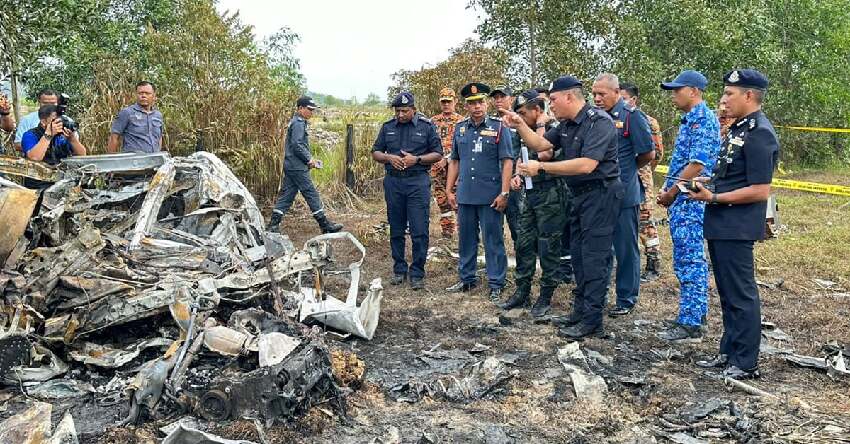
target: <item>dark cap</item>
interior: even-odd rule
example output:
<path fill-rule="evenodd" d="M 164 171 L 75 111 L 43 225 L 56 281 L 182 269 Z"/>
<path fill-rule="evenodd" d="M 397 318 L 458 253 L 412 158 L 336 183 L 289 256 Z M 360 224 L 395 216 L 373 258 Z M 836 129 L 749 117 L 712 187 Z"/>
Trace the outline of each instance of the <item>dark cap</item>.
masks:
<path fill-rule="evenodd" d="M 296 106 L 300 108 L 301 107 L 306 107 L 311 110 L 313 110 L 320 107 L 313 101 L 312 97 L 306 96 L 302 96 L 297 99 Z"/>
<path fill-rule="evenodd" d="M 550 94 L 554 92 L 572 89 L 578 87 L 582 87 L 582 82 L 573 76 L 566 75 L 557 78 L 550 84 L 549 89 Z"/>
<path fill-rule="evenodd" d="M 492 97 L 497 94 L 502 94 L 506 96 L 512 96 L 513 94 L 512 89 L 506 86 L 498 86 L 490 92 L 489 96 Z"/>
<path fill-rule="evenodd" d="M 392 102 L 392 107 L 414 107 L 414 97 L 412 93 L 406 91 L 402 91 L 404 92 L 399 93 Z"/>
<path fill-rule="evenodd" d="M 733 70 L 726 74 L 723 79 L 725 85 L 766 90 L 769 83 L 767 77 L 759 71 L 752 69 L 742 69 L 738 70 Z"/>
<path fill-rule="evenodd" d="M 524 92 L 518 96 L 513 106 L 513 110 L 516 111 L 520 108 L 532 102 L 542 100 L 539 98 L 539 94 L 536 89 L 532 89 Z"/>
<path fill-rule="evenodd" d="M 460 91 L 461 96 L 467 101 L 482 100 L 488 96 L 491 90 L 489 86 L 485 84 L 477 82 L 466 84 Z"/>
<path fill-rule="evenodd" d="M 704 75 L 699 72 L 692 70 L 686 70 L 681 73 L 671 82 L 660 83 L 661 88 L 665 90 L 672 90 L 684 87 L 693 87 L 704 91 L 708 85 L 708 81 Z"/>

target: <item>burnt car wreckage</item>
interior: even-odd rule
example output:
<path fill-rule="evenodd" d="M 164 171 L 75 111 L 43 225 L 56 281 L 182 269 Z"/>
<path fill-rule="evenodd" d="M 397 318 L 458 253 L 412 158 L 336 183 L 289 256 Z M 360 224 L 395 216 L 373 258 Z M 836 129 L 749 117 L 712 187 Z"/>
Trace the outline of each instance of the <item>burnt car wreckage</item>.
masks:
<path fill-rule="evenodd" d="M 189 414 L 216 421 L 242 417 L 272 422 L 302 413 L 315 403 L 329 402 L 341 410 L 344 402 L 332 375 L 330 353 L 324 342 L 325 326 L 370 340 L 377 326 L 383 289 L 379 278 L 370 283 L 359 303 L 361 265 L 367 251 L 350 233 L 326 234 L 309 239 L 300 250 L 284 235 L 265 232 L 263 218 L 254 198 L 224 163 L 212 153 L 199 152 L 186 157 L 128 154 L 65 159 L 55 170 L 20 158 L 0 158 L 0 173 L 54 182 L 41 195 L 0 177 L 0 267 L 0 376 L 2 383 L 28 393 L 41 386 L 44 399 L 94 393 L 97 402 L 130 405 L 125 424 Z M 361 257 L 346 267 L 335 267 L 333 246 L 348 241 Z M 330 295 L 325 283 L 328 278 L 348 280 L 348 293 L 342 301 Z M 85 378 L 90 371 L 100 379 Z"/>

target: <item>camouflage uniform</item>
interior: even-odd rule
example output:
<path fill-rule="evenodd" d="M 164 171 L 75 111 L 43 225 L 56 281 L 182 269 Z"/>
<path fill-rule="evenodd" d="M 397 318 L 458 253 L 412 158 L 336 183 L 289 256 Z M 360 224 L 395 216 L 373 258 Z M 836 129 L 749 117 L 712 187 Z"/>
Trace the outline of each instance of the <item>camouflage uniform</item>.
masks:
<path fill-rule="evenodd" d="M 650 164 L 646 165 L 638 170 L 639 180 L 644 194 L 644 198 L 639 207 L 639 237 L 647 258 L 646 271 L 642 277 L 646 278 L 651 270 L 657 274 L 660 270 L 660 242 L 658 236 L 656 222 L 652 217 L 652 213 L 656 196 L 654 186 L 653 173 L 664 153 L 663 142 L 660 127 L 656 119 L 644 113 L 649 123 L 655 148 L 655 158 Z"/>
<path fill-rule="evenodd" d="M 680 284 L 680 305 L 678 323 L 685 326 L 699 326 L 708 312 L 708 268 L 704 252 L 703 237 L 703 223 L 705 207 L 704 202 L 688 199 L 685 193 L 679 193 L 668 209 L 669 224 L 673 246 L 673 267 Z M 670 162 L 669 175 L 678 177 L 689 163 L 698 163 L 704 166 L 701 176 L 710 177 L 720 148 L 720 125 L 714 114 L 702 101 L 683 117 Z M 665 184 L 665 190 L 675 186 L 675 180 L 669 178 Z"/>
<path fill-rule="evenodd" d="M 448 201 L 446 193 L 447 173 L 447 167 L 440 168 L 436 163 L 431 169 L 431 174 L 433 186 L 433 195 L 441 213 L 440 216 L 440 226 L 444 237 L 452 237 L 455 231 L 454 211 Z M 441 113 L 432 117 L 431 120 L 437 127 L 438 133 L 441 139 L 443 150 L 446 156 L 452 152 L 452 140 L 456 124 L 464 119 L 460 114 L 454 113 L 450 115 L 445 115 Z"/>

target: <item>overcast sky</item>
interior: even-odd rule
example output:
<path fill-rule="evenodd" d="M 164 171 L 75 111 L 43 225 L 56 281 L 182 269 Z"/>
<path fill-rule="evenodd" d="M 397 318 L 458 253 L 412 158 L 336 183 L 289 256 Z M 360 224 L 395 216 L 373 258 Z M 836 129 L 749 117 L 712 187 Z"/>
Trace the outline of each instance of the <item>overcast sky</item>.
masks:
<path fill-rule="evenodd" d="M 259 40 L 286 25 L 302 38 L 296 50 L 309 90 L 348 99 L 354 95 L 362 99 L 372 91 L 385 98 L 391 74 L 400 69 L 417 69 L 426 64 L 433 64 L 446 58 L 449 49 L 458 45 L 465 39 L 473 36 L 479 12 L 465 9 L 468 0 L 429 0 L 420 2 L 391 0 L 304 0 L 300 1 L 286 0 L 219 0 L 218 7 L 221 12 L 238 10 L 243 23 L 253 25 Z"/>

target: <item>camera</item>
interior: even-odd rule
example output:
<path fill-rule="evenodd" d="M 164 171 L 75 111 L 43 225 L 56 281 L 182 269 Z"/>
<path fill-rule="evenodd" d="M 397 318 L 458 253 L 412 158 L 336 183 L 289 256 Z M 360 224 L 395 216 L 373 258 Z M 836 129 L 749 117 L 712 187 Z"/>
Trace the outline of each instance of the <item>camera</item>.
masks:
<path fill-rule="evenodd" d="M 77 131 L 79 128 L 79 124 L 73 119 L 66 115 L 68 104 L 70 101 L 70 96 L 64 93 L 60 94 L 56 112 L 57 116 L 63 124 L 63 127 L 73 132 Z"/>

